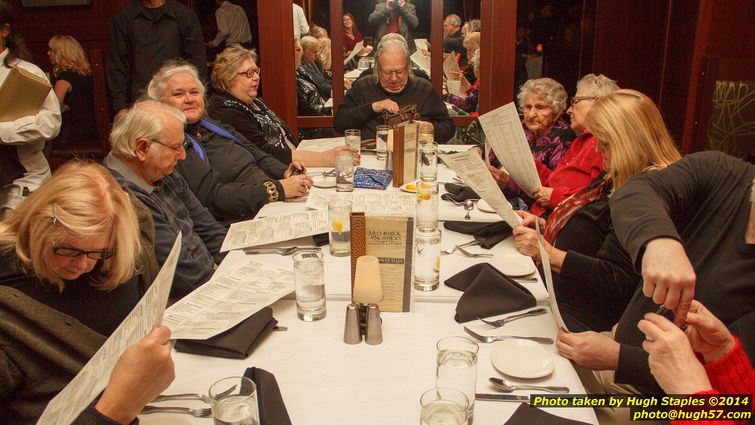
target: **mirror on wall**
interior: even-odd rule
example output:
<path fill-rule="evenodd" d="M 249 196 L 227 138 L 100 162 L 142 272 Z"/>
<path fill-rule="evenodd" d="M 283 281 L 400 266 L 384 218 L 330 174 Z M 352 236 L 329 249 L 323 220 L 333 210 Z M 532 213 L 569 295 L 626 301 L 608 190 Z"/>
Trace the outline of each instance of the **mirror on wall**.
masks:
<path fill-rule="evenodd" d="M 444 0 L 443 27 L 443 75 L 444 81 L 443 88 L 445 100 L 450 105 L 448 113 L 458 116 L 472 115 L 478 111 L 479 91 L 479 66 L 481 35 L 481 28 L 480 13 L 481 0 L 452 1 Z"/>

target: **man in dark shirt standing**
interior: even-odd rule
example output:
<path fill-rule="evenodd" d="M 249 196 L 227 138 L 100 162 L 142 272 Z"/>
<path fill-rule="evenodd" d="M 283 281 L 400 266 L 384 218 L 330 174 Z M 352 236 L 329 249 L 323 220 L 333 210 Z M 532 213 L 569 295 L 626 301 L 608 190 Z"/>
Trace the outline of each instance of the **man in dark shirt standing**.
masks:
<path fill-rule="evenodd" d="M 349 128 L 362 129 L 362 138 L 374 138 L 377 125 L 382 124 L 381 116 L 383 112 L 396 113 L 402 106 L 415 104 L 421 120 L 433 123 L 435 142 L 445 143 L 455 135 L 454 123 L 450 118 L 445 105 L 429 81 L 413 76 L 409 68 L 409 51 L 406 43 L 399 34 L 387 34 L 377 47 L 375 73 L 358 80 L 347 93 L 343 103 L 334 116 L 334 129 L 342 132 Z"/>
<path fill-rule="evenodd" d="M 106 78 L 115 111 L 127 108 L 145 88 L 154 73 L 167 60 L 173 58 L 183 58 L 196 66 L 202 79 L 206 81 L 206 54 L 202 30 L 197 17 L 191 9 L 174 0 L 131 0 L 129 4 L 122 7 L 117 11 L 112 20 L 109 47 L 106 57 Z"/>

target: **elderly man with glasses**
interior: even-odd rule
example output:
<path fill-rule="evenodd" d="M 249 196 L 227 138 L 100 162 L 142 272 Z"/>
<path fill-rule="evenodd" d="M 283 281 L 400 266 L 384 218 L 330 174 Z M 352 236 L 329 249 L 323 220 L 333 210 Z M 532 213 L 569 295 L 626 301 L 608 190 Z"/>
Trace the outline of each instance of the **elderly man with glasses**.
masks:
<path fill-rule="evenodd" d="M 182 244 L 170 298 L 181 298 L 209 280 L 214 271 L 215 265 L 220 263 L 225 255 L 219 252 L 227 231 L 197 199 L 182 176 L 173 170 L 178 162 L 186 158 L 184 135 L 185 115 L 175 108 L 156 101 L 143 101 L 117 116 L 110 136 L 111 152 L 104 160 L 104 164 L 122 185 L 132 190 L 138 199 L 150 209 L 155 227 L 155 255 L 160 267 L 164 263 L 179 232 L 182 232 Z"/>
<path fill-rule="evenodd" d="M 361 129 L 364 138 L 374 138 L 377 125 L 383 124 L 382 117 L 383 112 L 396 113 L 403 106 L 415 104 L 421 120 L 433 123 L 435 142 L 445 143 L 455 135 L 455 127 L 449 116 L 445 105 L 429 81 L 414 76 L 409 68 L 409 51 L 406 43 L 401 36 L 389 34 L 377 46 L 375 74 L 359 79 L 347 93 L 343 103 L 334 116 L 334 127 L 338 131 L 354 128 Z"/>

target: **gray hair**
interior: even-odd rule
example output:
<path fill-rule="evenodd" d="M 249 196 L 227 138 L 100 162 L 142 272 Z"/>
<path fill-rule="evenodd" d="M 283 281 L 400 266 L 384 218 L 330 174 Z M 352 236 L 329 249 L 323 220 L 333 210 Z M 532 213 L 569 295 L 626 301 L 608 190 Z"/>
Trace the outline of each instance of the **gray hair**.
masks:
<path fill-rule="evenodd" d="M 461 18 L 458 15 L 454 14 L 448 14 L 450 15 L 446 16 L 445 21 L 446 21 L 451 24 L 457 26 L 461 26 L 462 24 Z"/>
<path fill-rule="evenodd" d="M 543 97 L 552 109 L 556 116 L 560 116 L 566 109 L 566 104 L 568 96 L 563 86 L 558 82 L 550 78 L 541 78 L 537 79 L 531 79 L 525 82 L 521 87 L 517 96 L 518 106 L 522 111 L 526 101 L 529 96 L 534 94 Z"/>
<path fill-rule="evenodd" d="M 479 19 L 473 19 L 466 22 L 469 26 L 470 31 L 475 32 L 480 32 L 481 30 L 481 20 Z"/>
<path fill-rule="evenodd" d="M 135 142 L 140 139 L 157 140 L 163 132 L 168 121 L 172 117 L 179 121 L 182 126 L 187 122 L 183 113 L 174 107 L 155 100 L 148 99 L 136 102 L 132 108 L 118 114 L 115 119 L 110 135 L 111 152 L 118 157 L 129 159 L 135 158 Z"/>
<path fill-rule="evenodd" d="M 397 33 L 391 33 L 384 36 L 379 43 L 376 50 L 374 72 L 377 76 L 380 68 L 380 60 L 383 54 L 388 53 L 401 53 L 406 59 L 408 69 L 411 76 L 410 55 L 408 45 L 404 37 Z"/>
<path fill-rule="evenodd" d="M 307 49 L 312 45 L 319 43 L 318 39 L 310 35 L 308 35 L 301 37 L 300 42 L 300 43 L 303 49 Z"/>
<path fill-rule="evenodd" d="M 603 74 L 597 75 L 590 73 L 581 78 L 577 83 L 577 91 L 582 89 L 586 90 L 586 95 L 600 97 L 604 97 L 620 89 L 616 81 L 609 78 Z"/>
<path fill-rule="evenodd" d="M 167 86 L 167 81 L 176 74 L 184 72 L 189 74 L 193 77 L 197 84 L 203 97 L 205 94 L 205 87 L 199 76 L 195 66 L 183 60 L 168 60 L 163 65 L 153 76 L 148 85 L 147 90 L 147 97 L 152 100 L 161 101 L 165 94 Z"/>

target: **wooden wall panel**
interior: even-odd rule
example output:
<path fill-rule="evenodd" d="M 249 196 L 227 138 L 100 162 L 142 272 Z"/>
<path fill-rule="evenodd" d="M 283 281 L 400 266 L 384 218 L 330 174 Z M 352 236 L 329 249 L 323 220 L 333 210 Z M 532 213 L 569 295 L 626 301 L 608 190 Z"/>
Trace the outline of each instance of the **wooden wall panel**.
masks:
<path fill-rule="evenodd" d="M 618 81 L 620 87 L 636 89 L 643 92 L 657 102 L 660 94 L 660 76 L 662 71 L 667 9 L 670 0 L 636 0 L 631 2 L 623 0 L 599 0 L 596 7 L 595 24 L 596 28 L 592 71 L 596 73 L 602 73 Z"/>

